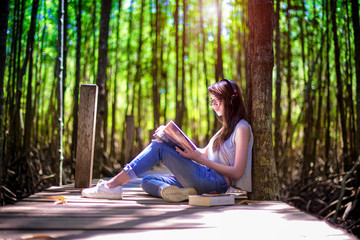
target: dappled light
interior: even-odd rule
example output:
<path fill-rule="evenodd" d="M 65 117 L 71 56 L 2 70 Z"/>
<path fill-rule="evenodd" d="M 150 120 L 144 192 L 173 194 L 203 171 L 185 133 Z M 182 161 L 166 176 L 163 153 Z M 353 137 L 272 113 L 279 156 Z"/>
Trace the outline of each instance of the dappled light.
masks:
<path fill-rule="evenodd" d="M 294 237 L 318 233 L 315 238 L 321 238 L 322 220 L 310 225 L 313 220 L 307 214 L 313 215 L 356 236 L 360 236 L 359 178 L 360 150 L 360 35 L 359 0 L 320 0 L 110 0 L 3 0 L 0 7 L 0 202 L 3 206 L 35 200 L 34 208 L 23 206 L 24 214 L 32 217 L 21 224 L 39 225 L 35 218 L 49 210 L 52 223 L 65 216 L 76 223 L 77 219 L 72 205 L 81 208 L 82 200 L 79 196 L 72 198 L 78 189 L 54 192 L 47 195 L 34 195 L 56 186 L 89 187 L 92 180 L 112 177 L 120 171 L 151 142 L 158 127 L 173 120 L 199 149 L 208 146 L 210 140 L 224 125 L 225 115 L 208 105 L 211 98 L 208 87 L 226 78 L 234 81 L 240 88 L 235 95 L 240 91 L 246 114 L 242 116 L 251 126 L 254 142 L 251 154 L 251 182 L 253 191 L 246 200 L 236 205 L 240 221 L 262 219 L 266 230 L 275 231 L 265 223 L 277 214 L 278 225 L 295 224 L 298 216 L 305 217 L 300 221 L 305 227 L 293 228 Z M 176 217 L 170 206 L 163 214 L 156 210 L 144 220 L 139 212 L 148 211 L 148 198 L 137 185 L 131 194 L 139 194 L 141 199 L 131 201 L 131 210 L 123 220 L 112 219 L 113 202 L 86 202 L 89 212 L 107 221 L 98 223 L 92 218 L 91 226 L 115 229 L 126 223 L 130 229 L 122 229 L 128 236 L 145 221 L 149 228 L 152 216 L 158 214 L 162 222 L 153 234 L 166 225 L 176 229 L 166 229 L 166 234 L 177 233 L 192 223 L 200 229 L 190 229 L 195 233 L 205 228 L 211 232 L 214 226 L 228 227 L 216 220 L 216 210 L 207 212 L 180 206 L 178 214 L 183 213 L 184 218 L 176 224 L 171 222 Z M 233 95 L 220 100 L 229 108 L 228 116 L 234 117 Z M 98 238 L 102 232 L 87 235 L 86 230 L 80 229 L 75 235 Z M 218 212 L 231 218 L 233 209 L 218 208 Z M 263 204 L 263 200 L 284 201 L 278 204 Z M 239 150 L 244 144 L 235 144 L 231 148 Z M 239 171 L 225 177 L 240 177 Z M 93 92 L 81 92 L 87 85 Z M 260 205 L 261 211 L 247 209 Z M 249 234 L 255 228 L 248 228 L 244 234 Z M 228 187 L 236 180 L 227 179 Z M 262 237 L 266 237 L 265 231 L 257 233 Z M 38 202 L 46 202 L 43 210 Z M 104 209 L 103 216 L 95 208 Z M 250 201 L 261 201 L 258 205 Z"/>

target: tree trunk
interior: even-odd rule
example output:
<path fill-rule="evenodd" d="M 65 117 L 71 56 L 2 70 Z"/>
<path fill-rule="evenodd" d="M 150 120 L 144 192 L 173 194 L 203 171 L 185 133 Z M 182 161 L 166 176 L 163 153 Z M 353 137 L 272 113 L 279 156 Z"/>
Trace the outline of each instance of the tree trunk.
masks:
<path fill-rule="evenodd" d="M 126 117 L 128 114 L 130 102 L 130 82 L 132 78 L 131 69 L 132 63 L 131 58 L 132 52 L 131 45 L 131 41 L 133 25 L 132 23 L 133 19 L 133 1 L 130 1 L 129 14 L 128 32 L 127 47 L 127 69 L 126 90 L 126 106 L 124 120 L 124 125 L 126 125 Z M 125 146 L 125 138 L 126 130 L 124 130 L 122 136 L 121 157 L 121 164 L 124 165 L 127 161 L 124 151 L 126 151 Z"/>
<path fill-rule="evenodd" d="M 58 120 L 57 125 L 58 123 L 57 141 L 56 141 L 58 149 L 59 157 L 58 155 L 59 163 L 54 164 L 59 166 L 59 170 L 58 174 L 59 184 L 61 186 L 63 182 L 63 157 L 64 159 L 63 152 L 63 125 L 64 121 L 63 117 L 64 95 L 64 75 L 65 77 L 64 68 L 64 56 L 65 40 L 64 36 L 65 32 L 64 27 L 65 29 L 65 0 L 60 0 L 59 3 L 58 30 L 59 28 L 58 37 L 58 53 L 57 66 L 56 70 L 58 82 L 57 89 L 57 100 L 58 106 L 56 119 Z"/>
<path fill-rule="evenodd" d="M 67 67 L 67 62 L 68 44 L 68 0 L 64 0 L 64 15 L 63 19 L 64 23 L 63 44 L 63 77 L 62 81 L 63 81 L 62 85 L 63 89 L 62 88 L 63 95 L 65 98 L 66 85 Z M 63 112 L 62 114 L 64 117 L 65 102 L 64 100 L 62 108 Z"/>
<path fill-rule="evenodd" d="M 345 82 L 346 90 L 347 94 L 345 94 L 345 105 L 349 111 L 348 124 L 348 128 L 349 134 L 348 138 L 349 142 L 349 157 L 354 160 L 357 159 L 356 138 L 357 138 L 356 134 L 355 121 L 355 108 L 353 98 L 353 87 L 352 58 L 351 37 L 350 21 L 349 12 L 349 7 L 347 3 L 344 3 L 346 11 L 346 18 L 345 43 L 345 50 L 346 48 L 345 55 L 346 77 Z"/>
<path fill-rule="evenodd" d="M 134 147 L 135 131 L 134 116 L 132 115 L 126 115 L 125 126 L 125 135 L 124 140 L 125 138 L 124 149 L 125 149 L 124 154 L 124 162 L 123 164 L 129 163 L 133 157 L 134 155 Z"/>
<path fill-rule="evenodd" d="M 325 79 L 326 95 L 326 104 L 325 113 L 326 111 L 325 120 L 325 127 L 326 125 L 325 132 L 325 147 L 324 151 L 325 159 L 325 164 L 324 168 L 326 175 L 330 173 L 329 169 L 330 159 L 329 157 L 330 153 L 330 128 L 331 124 L 330 111 L 331 102 L 330 93 L 330 59 L 329 55 L 330 49 L 330 31 L 326 31 L 326 69 Z M 327 0 L 325 2 L 324 10 L 325 8 L 326 22 L 326 29 L 329 29 L 329 5 Z"/>
<path fill-rule="evenodd" d="M 25 124 L 25 129 L 23 149 L 23 154 L 29 149 L 31 140 L 31 129 L 33 129 L 33 122 L 32 99 L 32 62 L 34 46 L 34 41 L 36 26 L 36 18 L 38 10 L 39 4 L 39 0 L 34 0 L 33 3 L 32 8 L 30 28 L 28 34 L 27 40 L 26 55 L 22 69 L 21 73 L 21 77 L 25 76 L 25 72 L 27 67 L 27 61 L 30 60 L 29 73 L 27 91 L 26 109 Z"/>
<path fill-rule="evenodd" d="M 0 185 L 3 186 L 3 179 L 5 168 L 4 159 L 3 140 L 2 136 L 3 128 L 3 119 L 4 115 L 3 111 L 4 107 L 4 91 L 3 93 L 4 85 L 5 64 L 6 54 L 6 48 L 7 32 L 9 13 L 9 0 L 5 0 L 0 6 Z M 0 193 L 0 199 L 2 200 L 4 199 L 3 194 L 3 188 L 1 188 Z M 3 207 L 3 202 L 0 203 Z"/>
<path fill-rule="evenodd" d="M 93 83 L 96 83 L 96 59 L 95 55 L 96 51 L 96 19 L 97 21 L 96 14 L 96 0 L 93 0 L 92 3 L 91 9 L 92 11 L 92 22 L 93 40 L 92 57 L 92 71 Z M 101 25 L 101 21 L 100 19 L 100 23 Z M 101 30 L 101 27 L 100 28 Z"/>
<path fill-rule="evenodd" d="M 104 116 L 106 108 L 105 104 L 106 92 L 105 94 L 106 88 L 107 72 L 106 74 L 107 66 L 108 37 L 109 33 L 109 25 L 111 6 L 112 0 L 102 0 L 101 9 L 100 31 L 99 44 L 98 70 L 96 80 L 96 84 L 99 88 L 97 115 L 96 126 L 95 146 L 94 163 L 94 170 L 93 174 L 94 178 L 99 178 L 104 161 L 104 131 Z"/>
<path fill-rule="evenodd" d="M 317 136 L 320 129 L 316 127 L 314 117 L 316 99 L 316 91 L 312 89 L 312 83 L 315 79 L 313 77 L 315 73 L 317 63 L 318 63 L 320 57 L 320 64 L 322 61 L 322 55 L 324 40 L 324 35 L 325 34 L 321 33 L 321 40 L 319 44 L 319 48 L 318 52 L 308 51 L 308 59 L 314 59 L 311 65 L 309 60 L 308 75 L 308 81 L 305 88 L 304 109 L 305 114 L 304 129 L 304 162 L 302 172 L 302 177 L 304 181 L 310 174 L 314 174 L 316 169 L 312 166 L 316 166 L 316 148 Z M 319 69 L 318 81 L 320 86 L 318 87 L 320 93 L 321 89 L 321 65 Z M 308 49 L 314 48 L 311 43 L 311 36 L 309 36 L 308 41 Z M 317 13 L 314 13 L 314 16 L 317 16 Z M 319 116 L 318 121 L 322 118 Z M 321 102 L 321 99 L 318 101 Z M 321 108 L 321 106 L 318 107 Z"/>
<path fill-rule="evenodd" d="M 200 11 L 200 25 L 202 37 L 202 54 L 203 66 L 205 82 L 205 86 L 208 87 L 209 85 L 209 83 L 207 73 L 207 69 L 206 56 L 205 52 L 206 38 L 204 26 L 203 17 L 203 4 L 202 6 L 203 0 L 201 0 L 199 1 Z M 207 130 L 205 138 L 206 142 L 208 142 L 210 138 L 210 108 L 208 105 L 206 108 L 207 126 Z M 210 97 L 208 91 L 206 91 L 206 100 L 208 101 Z"/>
<path fill-rule="evenodd" d="M 242 49 L 241 40 L 242 42 L 241 35 L 241 25 L 239 25 L 239 27 L 236 31 L 236 38 L 238 46 L 238 50 L 236 58 L 236 77 L 233 79 L 236 79 L 236 82 L 240 84 L 240 87 L 243 85 L 241 84 L 243 79 L 242 76 L 243 75 L 242 72 L 243 68 L 242 59 Z"/>
<path fill-rule="evenodd" d="M 51 123 L 49 123 L 49 119 L 52 119 L 46 116 L 45 109 L 45 104 L 44 104 L 39 115 L 40 115 L 39 118 L 40 118 L 42 123 L 43 123 L 40 128 L 39 131 L 42 136 L 44 136 L 44 141 L 49 141 L 49 136 L 50 135 L 45 132 L 49 130 L 49 126 L 51 126 Z M 46 88 L 40 88 L 40 94 L 41 100 L 39 101 L 43 102 L 46 98 L 45 93 L 44 95 L 45 89 Z M 42 79 L 42 84 L 44 84 L 45 86 L 48 76 L 46 70 Z M 53 100 L 50 98 L 49 102 L 51 102 Z M 46 106 L 48 107 L 51 105 L 49 104 Z M 55 82 L 54 80 L 53 82 Z"/>
<path fill-rule="evenodd" d="M 84 38 L 83 42 L 86 43 L 84 47 L 83 48 L 83 52 L 84 50 L 86 54 L 83 56 L 84 60 L 82 66 L 82 72 L 81 77 L 83 81 L 89 84 L 90 84 L 91 74 L 91 73 L 88 69 L 89 62 L 91 62 L 91 53 L 89 40 L 91 37 L 92 32 L 88 31 L 86 31 L 85 30 L 83 39 Z"/>
<path fill-rule="evenodd" d="M 23 32 L 23 26 L 25 7 L 25 0 L 18 2 L 18 4 L 22 7 L 18 6 L 18 13 L 20 15 L 15 24 L 16 35 L 14 39 L 15 43 L 14 53 L 13 78 L 13 88 L 17 90 L 15 90 L 15 99 L 10 99 L 12 106 L 14 100 L 15 105 L 9 108 L 10 112 L 9 129 L 9 141 L 7 153 L 9 153 L 4 155 L 12 161 L 18 160 L 19 153 L 21 149 L 21 138 L 22 134 L 21 131 L 20 114 L 21 102 L 23 83 L 21 73 L 22 71 L 20 67 L 21 45 L 21 40 Z"/>
<path fill-rule="evenodd" d="M 22 152 L 27 155 L 27 151 L 28 152 L 30 148 L 32 135 L 32 131 L 34 130 L 33 117 L 34 119 L 34 112 L 32 100 L 33 96 L 33 85 L 32 87 L 33 79 L 33 50 L 31 50 L 31 58 L 29 59 L 28 76 L 28 80 L 26 96 L 26 107 L 24 135 L 24 140 Z"/>
<path fill-rule="evenodd" d="M 291 13 L 290 9 L 288 7 L 286 19 L 288 29 L 286 33 L 287 47 L 286 46 L 287 52 L 287 72 L 286 76 L 287 94 L 287 102 L 286 129 L 285 144 L 285 148 L 287 148 L 291 149 L 292 141 L 291 142 L 292 128 L 293 128 L 291 114 L 292 116 L 292 69 L 291 62 L 292 64 L 291 31 L 291 17 L 290 13 Z M 287 162 L 284 162 L 282 167 L 284 179 L 286 179 L 287 171 Z M 291 0 L 287 0 L 288 6 L 290 6 L 291 2 Z"/>
<path fill-rule="evenodd" d="M 7 96 L 5 106 L 6 106 L 5 115 L 6 117 L 6 112 L 10 113 L 8 118 L 5 117 L 4 126 L 9 128 L 9 136 L 4 135 L 4 140 L 7 144 L 6 148 L 4 149 L 4 153 L 9 152 L 13 154 L 15 152 L 10 150 L 14 144 L 14 141 L 12 137 L 15 129 L 14 115 L 13 115 L 15 104 L 14 106 L 15 99 L 16 72 L 17 73 L 19 72 L 16 66 L 17 44 L 18 35 L 17 33 L 18 29 L 19 15 L 19 10 L 20 0 L 16 0 L 14 4 L 14 17 L 12 25 L 13 30 L 11 36 L 12 40 L 10 52 L 8 70 L 9 74 L 8 77 L 7 92 Z M 5 164 L 10 158 L 10 154 L 5 154 L 4 158 Z M 6 55 L 6 51 L 0 53 L 5 54 L 3 59 L 5 64 Z M 0 26 L 5 26 L 4 24 Z M 7 28 L 5 31 L 7 32 Z M 6 174 L 6 172 L 3 173 Z"/>
<path fill-rule="evenodd" d="M 222 0 L 216 0 L 217 16 L 217 55 L 216 70 L 215 68 L 216 74 L 216 81 L 218 81 L 224 78 L 223 69 L 222 49 L 221 38 L 221 31 L 222 31 L 221 27 L 222 9 L 221 11 Z"/>
<path fill-rule="evenodd" d="M 106 81 L 105 84 L 105 98 L 104 102 L 105 102 L 104 106 L 103 131 L 102 129 L 103 134 L 103 138 L 104 140 L 103 145 L 104 143 L 103 147 L 104 153 L 103 151 L 104 157 L 104 162 L 102 163 L 106 164 L 108 159 L 108 153 L 107 155 L 108 147 L 107 149 L 108 143 L 108 123 L 109 105 L 109 94 L 108 85 L 107 85 L 109 81 Z M 107 62 L 107 68 L 112 69 L 111 62 Z M 110 80 L 111 78 L 111 71 L 110 71 L 109 76 L 105 77 Z M 107 168 L 103 168 L 100 170 L 104 170 Z"/>
<path fill-rule="evenodd" d="M 133 25 L 132 20 L 133 22 L 133 1 L 130 2 L 129 13 L 129 19 L 128 30 L 127 49 L 127 78 L 126 83 L 127 81 L 126 92 L 126 106 L 125 115 L 129 114 L 128 113 L 129 106 L 130 102 L 130 80 L 132 79 L 131 68 L 132 64 L 131 57 L 132 53 L 131 48 L 131 41 Z"/>
<path fill-rule="evenodd" d="M 187 117 L 184 117 L 186 113 L 185 90 L 186 80 L 186 76 L 185 71 L 186 73 L 185 66 L 185 57 L 188 56 L 186 52 L 186 40 L 187 34 L 186 30 L 187 12 L 187 4 L 186 0 L 183 0 L 183 26 L 182 45 L 182 73 L 181 92 L 181 110 L 179 126 L 181 128 L 185 119 L 187 119 Z"/>
<path fill-rule="evenodd" d="M 356 144 L 356 148 L 359 152 L 360 146 L 360 33 L 359 12 L 359 4 L 358 0 L 351 0 L 352 8 L 352 18 L 353 26 L 354 38 L 355 52 L 354 54 L 355 58 L 356 80 L 356 117 L 357 115 L 356 122 L 357 129 L 356 132 L 357 132 L 356 137 L 357 135 Z"/>
<path fill-rule="evenodd" d="M 337 30 L 336 11 L 337 0 L 330 0 L 331 18 L 334 44 L 335 64 L 336 75 L 337 87 L 337 92 L 336 97 L 340 115 L 340 120 L 342 136 L 343 144 L 343 152 L 344 166 L 344 170 L 346 171 L 350 170 L 352 166 L 352 162 L 348 151 L 348 147 L 347 128 L 345 111 L 344 107 L 343 92 L 343 84 L 341 75 L 340 54 L 340 50 L 339 46 Z"/>
<path fill-rule="evenodd" d="M 116 128 L 116 124 L 117 98 L 117 90 L 118 92 L 117 83 L 117 78 L 119 70 L 119 62 L 118 57 L 120 46 L 120 21 L 122 6 L 122 0 L 119 0 L 119 6 L 117 19 L 116 32 L 116 40 L 115 67 L 114 88 L 114 92 L 112 104 L 112 127 L 111 134 L 110 153 L 110 157 L 116 159 L 117 155 L 115 144 L 116 138 L 115 140 Z"/>
<path fill-rule="evenodd" d="M 3 175 L 3 179 L 11 184 L 10 189 L 16 190 L 24 187 L 23 165 L 19 160 L 21 149 L 22 132 L 20 119 L 22 91 L 22 82 L 20 76 L 21 69 L 20 64 L 21 55 L 22 55 L 21 42 L 23 31 L 23 26 L 25 7 L 25 1 L 16 0 L 14 8 L 14 22 L 11 29 L 13 33 L 12 36 L 11 55 L 9 67 L 9 81 L 7 89 L 7 97 L 8 109 L 4 112 L 8 112 L 9 120 L 5 117 L 5 126 L 9 128 L 7 134 L 0 133 L 4 138 L 4 152 L 2 156 L 4 160 L 2 169 L 4 169 Z M 22 193 L 18 191 L 14 197 L 19 198 L 21 197 Z M 6 2 L 2 7 L 6 12 Z M 3 60 L 5 65 L 6 57 L 5 57 L 0 59 Z M 10 170 L 14 172 L 13 174 L 9 174 Z M 3 53 L 6 55 L 6 49 Z M 4 21 L 8 21 L 8 19 L 4 19 Z M 1 24 L 1 29 L 4 27 Z M 3 122 L 0 123 L 2 126 Z"/>
<path fill-rule="evenodd" d="M 175 42 L 176 60 L 176 64 L 175 83 L 175 96 L 176 110 L 176 114 L 175 121 L 179 126 L 181 129 L 180 121 L 181 123 L 181 106 L 179 100 L 178 101 L 179 95 L 179 32 L 179 0 L 176 0 L 176 7 L 174 16 L 175 26 Z"/>
<path fill-rule="evenodd" d="M 51 150 L 50 148 L 51 153 L 59 152 L 57 148 L 56 150 L 57 142 L 56 136 L 58 125 L 58 112 L 56 111 L 57 112 L 53 114 L 52 118 L 47 119 L 48 125 L 49 123 L 50 128 L 45 127 L 45 131 L 48 136 L 48 141 L 51 142 Z M 58 109 L 57 103 L 58 87 L 58 81 L 53 81 L 52 83 L 50 99 L 48 109 Z M 52 162 L 52 167 L 55 173 L 56 168 L 58 167 L 58 160 L 56 163 Z M 56 161 L 56 156 L 53 156 L 55 157 L 51 159 Z M 46 115 L 45 118 L 46 120 Z"/>
<path fill-rule="evenodd" d="M 322 128 L 322 124 L 324 121 L 323 114 L 323 102 L 324 90 L 323 77 L 322 79 L 323 73 L 323 47 L 320 53 L 320 62 L 318 70 L 318 76 L 317 80 L 318 82 L 318 88 L 317 115 L 316 123 L 315 128 L 314 143 L 316 144 L 319 139 L 321 139 L 322 135 L 322 130 L 325 128 Z M 317 153 L 319 153 L 317 147 L 313 147 L 313 151 L 312 155 L 314 159 L 318 159 Z M 324 37 L 325 32 L 321 32 L 322 40 Z"/>
<path fill-rule="evenodd" d="M 313 105 L 314 93 L 316 92 L 312 90 L 312 84 L 313 80 L 312 76 L 312 72 L 310 69 L 310 62 L 312 61 L 312 57 L 310 51 L 307 52 L 307 58 L 305 51 L 305 36 L 307 36 L 308 50 L 310 47 L 311 37 L 306 34 L 307 25 L 305 21 L 305 29 L 301 23 L 301 35 L 302 49 L 303 63 L 304 81 L 306 85 L 304 99 L 304 115 L 303 124 L 304 128 L 303 147 L 303 160 L 302 171 L 301 176 L 303 181 L 313 172 L 312 163 L 314 163 L 314 156 L 312 156 L 313 140 L 313 127 L 314 123 L 313 114 L 314 110 Z M 305 7 L 304 2 L 302 2 L 303 6 L 302 7 L 303 9 L 302 22 L 304 22 L 305 16 Z M 308 79 L 306 83 L 306 63 L 308 63 L 308 69 L 307 73 Z"/>
<path fill-rule="evenodd" d="M 38 63 L 35 66 L 35 74 L 36 78 L 35 93 L 34 106 L 33 108 L 35 123 L 33 134 L 33 139 L 35 140 L 34 145 L 38 146 L 40 140 L 39 137 L 41 126 L 40 128 L 42 121 L 41 116 L 40 114 L 43 109 L 43 105 L 40 105 L 40 101 L 42 93 L 43 88 L 42 85 L 42 72 L 44 60 L 43 51 L 44 51 L 46 26 L 46 21 L 43 26 L 39 31 L 38 35 L 41 35 L 40 40 L 37 47 L 37 57 L 35 61 Z M 44 0 L 43 5 L 43 13 L 45 16 L 46 12 L 46 4 Z"/>
<path fill-rule="evenodd" d="M 278 195 L 278 190 L 275 182 L 276 176 L 276 172 L 273 152 L 272 137 L 272 72 L 274 62 L 272 41 L 273 21 L 273 1 L 249 0 L 249 48 L 248 52 L 249 88 L 249 92 L 248 107 L 250 123 L 252 124 L 253 132 L 255 137 L 254 141 L 253 158 L 253 192 L 251 198 L 256 199 L 262 199 L 275 200 Z"/>
<path fill-rule="evenodd" d="M 81 20 L 82 4 L 82 0 L 79 0 L 78 2 L 76 14 L 77 39 L 76 48 L 76 59 L 75 80 L 74 93 L 73 98 L 74 96 L 73 103 L 73 126 L 71 152 L 71 157 L 72 161 L 75 161 L 76 159 L 77 142 L 78 124 L 79 101 L 79 94 L 81 66 L 81 41 L 82 35 L 81 28 L 82 24 Z M 72 170 L 74 170 L 73 167 Z"/>
<path fill-rule="evenodd" d="M 310 171 L 310 163 L 312 159 L 311 154 L 311 150 L 312 144 L 311 140 L 312 130 L 312 105 L 311 101 L 312 97 L 312 93 L 311 89 L 305 89 L 306 93 L 304 97 L 304 122 L 303 153 L 303 159 L 301 175 L 302 179 L 306 179 Z M 309 78 L 307 83 L 306 76 L 306 63 L 305 40 L 305 36 L 307 36 L 306 31 L 307 30 L 305 18 L 305 13 L 306 9 L 304 0 L 301 0 L 301 6 L 302 12 L 298 23 L 300 28 L 301 51 L 302 61 L 303 76 L 303 80 L 306 86 L 311 86 L 312 79 Z M 306 40 L 310 41 L 310 37 Z M 305 28 L 304 26 L 305 23 Z"/>
<path fill-rule="evenodd" d="M 138 95 L 137 118 L 137 126 L 141 128 L 142 113 L 141 109 L 142 105 L 142 89 L 141 82 L 142 72 L 142 68 L 141 64 L 142 62 L 142 58 L 143 32 L 143 20 L 144 16 L 145 0 L 142 0 L 141 4 L 140 19 L 139 35 L 138 46 L 137 55 L 136 72 L 134 80 L 135 85 L 134 89 L 133 98 L 134 100 L 135 98 L 136 85 L 138 88 Z"/>
<path fill-rule="evenodd" d="M 164 106 L 162 110 L 163 120 L 162 124 L 166 124 L 167 122 L 167 114 L 168 92 L 167 70 L 165 62 L 169 62 L 164 60 L 164 54 L 165 50 L 168 53 L 170 48 L 166 48 L 166 38 L 165 34 L 161 34 L 161 40 L 160 61 L 161 81 L 163 89 L 164 87 L 163 100 L 160 101 L 165 103 L 161 105 L 163 105 Z M 166 16 L 165 14 L 162 14 L 161 21 L 161 28 L 160 32 L 163 32 L 164 26 L 165 26 Z M 165 6 L 165 13 L 167 10 L 167 6 Z"/>
<path fill-rule="evenodd" d="M 141 0 L 141 7 L 139 24 L 139 26 L 140 24 L 138 45 L 137 54 L 136 71 L 134 79 L 133 96 L 132 95 L 133 100 L 132 101 L 133 103 L 132 108 L 131 115 L 133 115 L 135 107 L 135 102 L 136 88 L 137 90 L 137 121 L 135 129 L 136 130 L 136 134 L 135 136 L 137 144 L 136 149 L 135 148 L 136 153 L 142 149 L 143 148 L 142 143 L 142 138 L 141 140 L 142 134 L 141 135 L 142 127 L 141 129 L 142 118 L 142 109 L 141 111 L 142 105 L 142 87 L 141 83 L 142 71 L 142 50 L 143 40 L 142 36 L 143 32 L 144 11 L 145 5 L 145 0 Z"/>
<path fill-rule="evenodd" d="M 276 90 L 275 111 L 275 133 L 274 152 L 275 162 L 278 163 L 280 152 L 281 145 L 282 141 L 280 125 L 281 121 L 281 84 L 282 86 L 280 59 L 280 28 L 279 24 L 280 8 L 280 0 L 276 0 L 276 8 L 275 21 L 276 34 L 275 41 L 276 53 L 275 58 L 276 56 Z"/>
<path fill-rule="evenodd" d="M 313 131 L 313 91 L 311 90 L 312 80 L 313 79 L 309 78 L 308 83 L 305 84 L 310 87 L 310 89 L 306 89 L 306 93 L 304 99 L 304 127 L 303 148 L 303 163 L 301 175 L 302 179 L 305 180 L 310 175 L 312 167 L 311 162 L 313 162 L 312 150 L 313 144 L 312 137 Z"/>
<path fill-rule="evenodd" d="M 248 104 L 247 102 L 248 100 L 248 85 L 249 81 L 248 64 L 248 57 L 247 59 L 248 51 L 248 36 L 247 32 L 248 18 L 248 5 L 246 1 L 247 0 L 243 0 L 243 7 L 245 14 L 244 13 L 242 17 L 243 27 L 243 38 L 244 56 L 245 76 L 244 81 L 245 79 L 245 84 L 244 103 L 247 108 Z M 245 15 L 246 13 L 246 17 Z"/>
<path fill-rule="evenodd" d="M 159 110 L 160 106 L 159 99 L 159 92 L 158 87 L 159 89 L 158 72 L 158 48 L 159 32 L 160 28 L 159 27 L 160 21 L 159 17 L 160 15 L 159 0 L 155 0 L 156 13 L 155 16 L 155 24 L 152 24 L 153 27 L 155 25 L 154 29 L 156 29 L 151 32 L 156 34 L 155 35 L 155 41 L 153 42 L 152 57 L 152 70 L 153 84 L 152 89 L 153 107 L 154 129 L 155 129 L 159 126 L 160 114 Z"/>

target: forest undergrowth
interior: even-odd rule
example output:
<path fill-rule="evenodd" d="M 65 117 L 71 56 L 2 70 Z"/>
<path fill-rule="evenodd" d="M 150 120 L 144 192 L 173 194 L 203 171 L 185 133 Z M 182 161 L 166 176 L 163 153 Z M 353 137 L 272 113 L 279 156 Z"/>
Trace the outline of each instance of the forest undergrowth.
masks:
<path fill-rule="evenodd" d="M 360 189 L 358 181 L 359 158 L 350 171 L 344 174 L 330 175 L 326 177 L 322 176 L 310 177 L 305 180 L 300 180 L 288 187 L 282 187 L 282 199 L 289 204 L 303 211 L 326 221 L 335 226 L 340 227 L 360 239 L 360 204 L 359 202 L 360 198 L 359 194 Z"/>
<path fill-rule="evenodd" d="M 0 190 L 0 201 L 1 205 L 12 204 L 37 192 L 40 192 L 49 187 L 57 184 L 56 177 L 56 170 L 57 164 L 53 164 L 56 162 L 56 154 L 52 154 L 51 147 L 46 146 L 40 149 L 32 146 L 25 156 L 21 156 L 15 161 L 9 162 L 5 174 L 4 172 L 3 184 Z"/>

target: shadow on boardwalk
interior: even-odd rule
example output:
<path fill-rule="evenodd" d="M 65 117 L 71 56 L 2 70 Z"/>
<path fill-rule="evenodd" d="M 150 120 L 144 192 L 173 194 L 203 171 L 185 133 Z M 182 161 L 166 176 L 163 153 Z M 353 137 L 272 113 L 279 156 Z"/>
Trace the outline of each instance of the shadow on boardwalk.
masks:
<path fill-rule="evenodd" d="M 233 206 L 199 207 L 189 206 L 187 202 L 177 203 L 169 203 L 157 198 L 150 197 L 139 187 L 141 179 L 137 179 L 124 186 L 124 200 L 85 199 L 80 197 L 81 191 L 70 186 L 54 187 L 32 196 L 16 204 L 0 208 L 0 239 L 27 239 L 46 238 L 73 239 L 187 239 L 201 236 L 206 239 L 232 238 L 249 239 L 356 239 L 343 230 L 334 228 L 325 222 L 302 212 L 282 202 L 250 202 L 244 206 L 239 199 Z M 66 200 L 66 204 L 54 204 L 54 199 L 43 198 L 47 196 L 63 196 Z M 156 172 L 163 171 L 157 168 Z"/>

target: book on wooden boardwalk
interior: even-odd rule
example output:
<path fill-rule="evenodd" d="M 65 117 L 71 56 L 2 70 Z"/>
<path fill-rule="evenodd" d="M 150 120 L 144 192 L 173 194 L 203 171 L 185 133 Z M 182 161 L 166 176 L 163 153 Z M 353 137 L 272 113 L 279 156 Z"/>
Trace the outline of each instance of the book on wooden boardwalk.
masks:
<path fill-rule="evenodd" d="M 201 195 L 190 195 L 189 198 L 189 205 L 194 206 L 212 206 L 229 205 L 233 205 L 235 202 L 235 197 L 234 195 L 226 194 L 205 194 Z"/>

